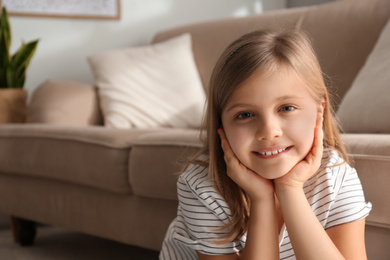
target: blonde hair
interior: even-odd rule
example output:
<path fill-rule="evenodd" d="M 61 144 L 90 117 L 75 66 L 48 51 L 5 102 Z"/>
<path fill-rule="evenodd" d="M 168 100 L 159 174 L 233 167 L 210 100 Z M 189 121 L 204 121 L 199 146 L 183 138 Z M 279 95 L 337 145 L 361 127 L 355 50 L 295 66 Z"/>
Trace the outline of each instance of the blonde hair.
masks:
<path fill-rule="evenodd" d="M 222 127 L 221 115 L 225 105 L 235 90 L 255 73 L 269 73 L 284 67 L 292 69 L 306 82 L 313 97 L 319 103 L 326 101 L 323 114 L 324 120 L 324 147 L 336 150 L 347 163 L 348 157 L 339 133 L 339 129 L 334 117 L 322 71 L 309 38 L 306 33 L 297 29 L 283 31 L 259 30 L 244 35 L 228 46 L 219 59 L 212 74 L 209 89 L 206 116 L 204 122 L 204 130 L 201 136 L 204 146 L 200 153 L 208 155 L 209 176 L 218 192 L 223 196 L 230 208 L 232 215 L 230 222 L 226 228 L 229 233 L 222 237 L 223 241 L 231 241 L 240 237 L 247 231 L 250 205 L 250 200 L 243 190 L 226 175 L 226 167 L 221 146 L 221 141 L 217 133 L 218 129 Z"/>

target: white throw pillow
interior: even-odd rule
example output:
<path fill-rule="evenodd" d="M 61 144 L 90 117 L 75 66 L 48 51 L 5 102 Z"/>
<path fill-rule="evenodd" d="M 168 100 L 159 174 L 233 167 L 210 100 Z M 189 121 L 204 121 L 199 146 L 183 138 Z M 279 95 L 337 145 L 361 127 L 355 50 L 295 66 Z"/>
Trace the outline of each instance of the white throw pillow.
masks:
<path fill-rule="evenodd" d="M 152 45 L 114 50 L 96 54 L 88 58 L 97 85 L 105 126 L 115 128 L 139 128 L 166 127 L 199 128 L 202 120 L 205 100 L 205 93 L 197 70 L 192 51 L 191 38 L 190 34 L 183 35 Z"/>
<path fill-rule="evenodd" d="M 380 36 L 375 46 L 369 56 L 365 64 L 358 74 L 349 90 L 346 94 L 341 103 L 337 113 L 342 127 L 345 132 L 354 133 L 390 133 L 390 19 L 382 31 Z"/>

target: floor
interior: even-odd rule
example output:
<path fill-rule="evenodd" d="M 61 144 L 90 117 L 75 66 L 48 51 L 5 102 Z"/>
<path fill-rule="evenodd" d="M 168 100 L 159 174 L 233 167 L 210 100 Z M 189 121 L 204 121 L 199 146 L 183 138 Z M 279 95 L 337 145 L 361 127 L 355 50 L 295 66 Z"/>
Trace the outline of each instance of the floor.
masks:
<path fill-rule="evenodd" d="M 13 242 L 11 229 L 9 224 L 9 220 L 8 216 L 0 215 L 0 260 L 82 260 L 88 259 L 99 260 L 113 259 L 118 260 L 130 260 L 134 259 L 147 260 L 154 260 L 158 259 L 158 252 L 152 251 L 130 246 L 112 241 L 99 238 L 67 230 L 61 228 L 46 226 L 38 226 L 38 233 L 34 246 L 26 247 L 21 247 Z"/>

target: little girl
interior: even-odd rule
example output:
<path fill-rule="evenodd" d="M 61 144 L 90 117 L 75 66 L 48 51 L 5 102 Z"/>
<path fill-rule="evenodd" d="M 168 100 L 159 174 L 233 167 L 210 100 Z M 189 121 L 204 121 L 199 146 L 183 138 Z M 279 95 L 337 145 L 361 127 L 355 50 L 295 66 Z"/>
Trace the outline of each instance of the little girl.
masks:
<path fill-rule="evenodd" d="M 211 79 L 205 123 L 204 149 L 186 168 L 177 183 L 179 203 L 177 216 L 170 225 L 163 244 L 159 259 L 211 259 L 266 259 L 333 259 L 366 259 L 364 236 L 365 218 L 371 210 L 371 203 L 366 203 L 360 182 L 355 169 L 349 166 L 347 154 L 334 119 L 321 69 L 307 36 L 297 29 L 283 32 L 271 31 L 256 31 L 243 36 L 231 44 L 221 56 L 215 68 Z"/>

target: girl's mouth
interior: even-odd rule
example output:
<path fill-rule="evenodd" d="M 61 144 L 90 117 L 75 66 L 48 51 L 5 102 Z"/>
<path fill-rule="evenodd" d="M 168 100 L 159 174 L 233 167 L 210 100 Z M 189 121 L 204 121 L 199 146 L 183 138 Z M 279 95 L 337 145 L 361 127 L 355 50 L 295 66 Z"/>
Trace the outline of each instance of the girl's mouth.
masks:
<path fill-rule="evenodd" d="M 289 151 L 292 147 L 293 146 L 291 146 L 280 149 L 278 149 L 262 152 L 253 152 L 257 155 L 263 158 L 273 158 L 279 156 L 279 155 Z"/>

